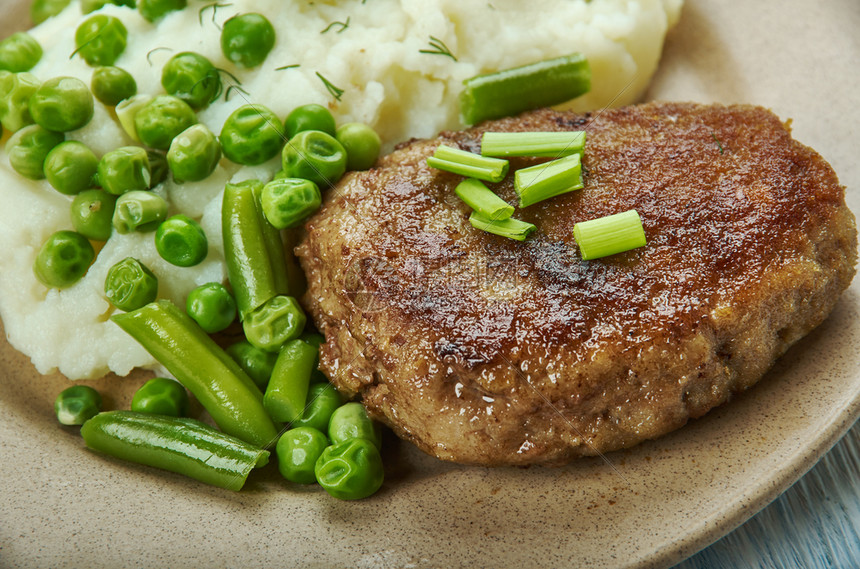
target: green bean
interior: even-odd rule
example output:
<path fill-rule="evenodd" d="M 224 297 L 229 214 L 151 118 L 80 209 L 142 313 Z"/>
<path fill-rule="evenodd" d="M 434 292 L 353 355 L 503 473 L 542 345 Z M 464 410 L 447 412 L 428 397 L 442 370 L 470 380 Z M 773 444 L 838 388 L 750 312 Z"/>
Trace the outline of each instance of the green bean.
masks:
<path fill-rule="evenodd" d="M 262 394 L 251 379 L 186 313 L 167 300 L 159 300 L 134 311 L 113 316 L 112 320 L 144 346 L 160 363 L 190 391 L 224 432 L 261 447 L 265 447 L 276 440 L 279 428 L 268 416 L 262 403 Z"/>
<path fill-rule="evenodd" d="M 72 202 L 70 213 L 72 224 L 76 231 L 89 239 L 97 241 L 107 241 L 112 231 L 112 223 L 117 197 L 100 189 L 90 189 L 76 195 Z"/>
<path fill-rule="evenodd" d="M 256 67 L 262 64 L 273 47 L 276 39 L 275 29 L 265 16 L 255 13 L 247 13 L 234 16 L 227 20 L 223 26 L 220 40 L 222 53 L 230 61 L 246 68 Z"/>
<path fill-rule="evenodd" d="M 261 105 L 244 105 L 235 110 L 226 120 L 222 128 L 220 139 L 224 155 L 230 160 L 239 164 L 250 165 L 260 164 L 276 156 L 281 149 L 285 139 L 280 119 L 269 109 Z"/>
<path fill-rule="evenodd" d="M 133 412 L 147 413 L 175 417 L 182 417 L 187 415 L 189 408 L 189 399 L 186 389 L 177 381 L 162 377 L 157 377 L 148 381 L 134 393 L 130 407 Z"/>
<path fill-rule="evenodd" d="M 281 436 L 276 447 L 276 453 L 280 472 L 285 479 L 300 484 L 313 484 L 316 480 L 314 468 L 317 461 L 324 451 L 328 444 L 326 436 L 318 430 L 310 427 L 300 427 L 290 429 Z"/>
<path fill-rule="evenodd" d="M 221 80 L 218 72 L 212 63 L 202 55 L 192 52 L 182 52 L 173 56 L 162 69 L 161 83 L 168 94 L 175 96 L 186 102 L 193 109 L 198 110 L 205 107 L 217 97 L 221 90 Z"/>
<path fill-rule="evenodd" d="M 523 66 L 477 76 L 464 81 L 465 87 L 460 97 L 461 118 L 465 124 L 475 124 L 484 120 L 513 115 L 527 110 L 559 104 L 579 96 L 589 91 L 591 74 L 588 62 L 583 55 L 577 53 L 562 57 L 546 60 Z"/>
<path fill-rule="evenodd" d="M 265 389 L 270 379 L 277 357 L 277 353 L 266 351 L 256 347 L 246 340 L 243 339 L 229 346 L 226 351 L 252 379 L 261 390 Z"/>
<path fill-rule="evenodd" d="M 38 63 L 43 54 L 42 48 L 38 41 L 29 34 L 25 32 L 16 32 L 11 35 L 0 42 L 0 70 L 6 70 L 12 72 L 21 72 L 28 71 Z"/>
<path fill-rule="evenodd" d="M 270 351 L 278 351 L 283 344 L 299 336 L 306 323 L 306 316 L 294 297 L 279 295 L 270 299 L 254 310 L 247 314 L 243 322 L 243 330 L 248 341 L 259 348 Z"/>
<path fill-rule="evenodd" d="M 227 328 L 236 319 L 236 304 L 234 298 L 223 284 L 216 282 L 211 282 L 197 287 L 190 292 L 186 300 L 186 311 L 198 324 L 204 331 L 210 334 L 219 332 Z M 259 385 L 258 381 L 253 377 L 255 384 Z"/>
<path fill-rule="evenodd" d="M 44 172 L 48 181 L 58 192 L 68 195 L 75 195 L 87 189 L 93 188 L 99 160 L 93 152 L 85 144 L 75 141 L 65 141 L 54 147 L 47 155 L 44 164 Z"/>
<path fill-rule="evenodd" d="M 71 0 L 34 0 L 30 6 L 30 17 L 35 26 L 58 14 L 70 4 Z"/>
<path fill-rule="evenodd" d="M 27 178 L 37 180 L 45 178 L 44 165 L 46 158 L 52 149 L 64 141 L 64 134 L 47 130 L 40 126 L 34 124 L 22 128 L 13 134 L 8 140 L 5 148 L 10 164 L 15 171 Z"/>
<path fill-rule="evenodd" d="M 301 131 L 287 142 L 282 151 L 282 166 L 288 177 L 309 179 L 314 182 L 322 189 L 326 189 L 339 180 L 346 170 L 347 155 L 342 145 L 332 136 L 320 131 Z"/>
<path fill-rule="evenodd" d="M 171 143 L 167 155 L 167 161 L 175 180 L 179 183 L 188 181 L 193 182 L 202 180 L 209 176 L 215 169 L 221 157 L 221 149 L 220 144 L 214 134 L 204 124 L 197 124 L 190 127 L 175 137 Z"/>
<path fill-rule="evenodd" d="M 132 191 L 121 195 L 117 200 L 112 221 L 113 227 L 122 235 L 133 231 L 142 232 L 155 231 L 166 218 L 168 209 L 166 200 L 159 195 L 148 191 Z"/>
<path fill-rule="evenodd" d="M 124 51 L 127 44 L 127 31 L 123 23 L 116 17 L 103 14 L 98 14 L 89 18 L 79 25 L 75 33 L 76 53 L 82 57 L 90 66 L 100 66 L 113 65 L 118 58 Z"/>
<path fill-rule="evenodd" d="M 286 423 L 294 421 L 302 417 L 307 397 L 311 374 L 316 356 L 317 351 L 314 347 L 300 339 L 295 339 L 284 344 L 279 351 L 273 372 L 264 395 L 263 403 L 268 413 L 274 420 Z"/>
<path fill-rule="evenodd" d="M 186 8 L 187 4 L 187 0 L 137 0 L 137 9 L 142 16 L 149 21 L 153 22 L 163 17 L 170 12 L 180 10 Z"/>
<path fill-rule="evenodd" d="M 94 95 L 99 101 L 108 106 L 115 106 L 122 101 L 130 98 L 137 93 L 137 85 L 133 76 L 127 71 L 121 68 L 113 66 L 104 66 L 96 69 L 93 73 L 91 81 L 91 88 Z"/>
<path fill-rule="evenodd" d="M 251 471 L 268 463 L 269 452 L 248 444 L 237 438 L 220 432 L 198 421 L 129 411 L 109 411 L 97 415 L 85 423 L 81 429 L 81 434 L 88 447 L 120 459 L 175 472 L 214 486 L 236 491 L 241 489 Z"/>
<path fill-rule="evenodd" d="M 319 209 L 321 202 L 321 194 L 317 185 L 313 181 L 297 178 L 283 178 L 285 179 L 274 180 L 265 185 L 261 194 L 261 203 L 266 219 L 277 229 L 293 228 L 301 225 L 304 220 Z"/>
<path fill-rule="evenodd" d="M 63 230 L 53 233 L 38 251 L 33 267 L 34 273 L 38 280 L 46 286 L 60 289 L 68 287 L 79 281 L 86 273 L 95 256 L 95 252 L 89 241 L 83 235 L 71 231 Z"/>
<path fill-rule="evenodd" d="M 234 293 L 239 311 L 240 319 L 244 320 L 249 313 L 277 295 L 289 293 L 283 257 L 283 247 L 281 242 L 280 260 L 276 249 L 280 241 L 279 233 L 264 218 L 257 196 L 263 185 L 258 180 L 249 180 L 238 184 L 227 184 L 224 192 L 222 206 L 222 232 L 228 277 Z"/>
<path fill-rule="evenodd" d="M 0 71 L 0 122 L 5 129 L 15 132 L 26 126 L 35 124 L 29 108 L 29 101 L 40 85 L 40 81 L 33 75 L 29 73 L 12 73 Z"/>
<path fill-rule="evenodd" d="M 159 95 L 138 109 L 134 115 L 135 132 L 141 141 L 147 146 L 161 150 L 168 150 L 173 139 L 198 121 L 193 109 L 187 103 L 172 95 Z"/>
<path fill-rule="evenodd" d="M 151 184 L 151 168 L 146 150 L 137 146 L 126 146 L 111 151 L 105 154 L 99 162 L 97 168 L 98 181 L 103 189 L 115 195 L 119 195 L 133 191 L 141 191 L 149 189 Z"/>
<path fill-rule="evenodd" d="M 183 214 L 177 214 L 163 221 L 156 230 L 155 241 L 156 250 L 163 259 L 176 266 L 185 267 L 195 266 L 203 261 L 208 253 L 208 240 L 201 226 L 194 220 Z"/>
<path fill-rule="evenodd" d="M 81 425 L 100 412 L 102 405 L 101 395 L 91 387 L 83 385 L 75 385 L 60 392 L 54 402 L 54 408 L 58 421 L 64 425 Z"/>
<path fill-rule="evenodd" d="M 130 311 L 138 309 L 154 301 L 157 297 L 158 285 L 158 279 L 148 268 L 135 258 L 128 257 L 113 265 L 108 271 L 104 285 L 105 296 L 115 306 L 121 310 Z"/>
<path fill-rule="evenodd" d="M 65 132 L 79 129 L 86 125 L 92 119 L 94 112 L 94 104 L 93 97 L 85 83 L 74 77 L 54 77 L 42 83 L 30 99 L 29 103 L 31 115 L 35 122 L 48 130 L 59 132 Z"/>

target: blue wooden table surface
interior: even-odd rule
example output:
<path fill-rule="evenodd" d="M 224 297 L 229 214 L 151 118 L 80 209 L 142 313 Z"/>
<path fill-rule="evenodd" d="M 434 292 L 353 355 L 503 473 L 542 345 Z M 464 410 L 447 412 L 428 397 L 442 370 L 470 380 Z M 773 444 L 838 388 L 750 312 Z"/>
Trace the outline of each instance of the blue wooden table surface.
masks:
<path fill-rule="evenodd" d="M 753 568 L 804 569 L 860 569 L 860 423 L 857 423 L 841 441 L 828 453 L 802 478 L 777 499 L 742 526 L 704 550 L 676 566 L 675 569 L 738 569 Z"/>

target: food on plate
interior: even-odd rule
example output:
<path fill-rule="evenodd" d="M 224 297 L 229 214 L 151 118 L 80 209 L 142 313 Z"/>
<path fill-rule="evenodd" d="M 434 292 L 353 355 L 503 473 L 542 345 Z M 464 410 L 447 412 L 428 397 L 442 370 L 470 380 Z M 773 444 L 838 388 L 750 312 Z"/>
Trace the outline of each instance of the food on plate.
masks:
<path fill-rule="evenodd" d="M 29 356 L 40 373 L 58 370 L 72 379 L 95 378 L 112 371 L 123 376 L 136 367 L 157 368 L 155 360 L 108 319 L 114 310 L 102 293 L 107 270 L 125 258 L 136 258 L 159 278 L 159 296 L 182 306 L 190 290 L 208 282 L 225 282 L 227 274 L 221 243 L 220 206 L 224 185 L 252 179 L 268 182 L 279 173 L 284 119 L 295 109 L 313 105 L 329 110 L 337 125 L 330 148 L 348 150 L 346 168 L 369 168 L 378 153 L 411 136 L 431 136 L 441 129 L 460 127 L 459 98 L 466 78 L 580 52 L 588 59 L 592 90 L 571 104 L 582 110 L 630 102 L 641 96 L 658 62 L 664 35 L 679 17 L 681 0 L 605 1 L 567 0 L 477 3 L 440 0 L 412 3 L 394 1 L 290 3 L 254 16 L 264 8 L 250 0 L 226 3 L 138 2 L 136 7 L 99 2 L 36 2 L 32 13 L 41 24 L 3 45 L 14 68 L 0 74 L 0 118 L 5 131 L 15 131 L 9 151 L 0 154 L 0 185 L 4 203 L 0 216 L 0 237 L 13 254 L 0 257 L 0 311 L 10 343 Z M 82 207 L 110 208 L 109 198 L 89 195 L 68 215 L 74 193 L 86 179 L 94 156 L 101 160 L 98 177 L 112 194 L 128 181 L 165 201 L 168 216 L 183 214 L 200 224 L 210 244 L 205 260 L 192 267 L 177 267 L 161 258 L 150 235 L 128 220 L 128 208 L 117 203 L 117 225 L 83 278 L 63 290 L 47 289 L 33 277 L 32 266 L 39 247 L 56 231 L 74 229 L 92 239 L 105 236 L 104 214 L 89 216 Z M 82 84 L 91 88 L 93 97 L 75 96 L 75 105 L 58 116 L 30 115 L 26 100 L 44 84 L 55 92 L 68 83 L 64 93 L 83 95 Z M 119 172 L 111 166 L 109 153 L 132 146 L 148 146 L 149 182 L 142 155 L 131 171 Z M 53 149 L 64 166 L 73 154 L 87 157 L 76 171 L 43 170 L 43 161 Z M 65 129 L 77 125 L 91 114 L 92 118 L 81 128 L 59 135 L 32 124 L 34 117 Z M 130 202 L 161 218 L 161 203 Z M 210 142 L 194 154 L 185 153 L 184 140 Z M 66 142 L 80 143 L 61 152 L 54 148 Z M 222 144 L 220 161 L 211 134 Z M 23 180 L 14 170 L 15 166 L 34 180 Z M 359 122 L 370 128 L 346 127 Z"/>
<path fill-rule="evenodd" d="M 788 127 L 761 107 L 657 102 L 586 114 L 543 110 L 403 144 L 370 171 L 350 173 L 325 196 L 321 210 L 306 224 L 307 234 L 297 251 L 309 282 L 304 302 L 327 341 L 320 348 L 320 367 L 343 394 L 360 397 L 369 412 L 425 451 L 441 459 L 484 465 L 555 463 L 624 447 L 670 432 L 757 382 L 784 351 L 824 320 L 853 277 L 857 251 L 855 222 L 833 169 L 815 151 L 792 139 Z M 584 188 L 517 210 L 515 216 L 537 228 L 523 243 L 477 230 L 469 224 L 470 207 L 454 194 L 463 177 L 431 168 L 426 162 L 440 144 L 479 153 L 482 131 L 586 131 L 582 167 Z M 648 245 L 602 259 L 584 261 L 574 241 L 574 224 L 631 210 L 639 213 Z M 499 184 L 487 184 L 508 204 L 518 203 L 511 174 Z M 548 160 L 511 157 L 511 171 Z"/>

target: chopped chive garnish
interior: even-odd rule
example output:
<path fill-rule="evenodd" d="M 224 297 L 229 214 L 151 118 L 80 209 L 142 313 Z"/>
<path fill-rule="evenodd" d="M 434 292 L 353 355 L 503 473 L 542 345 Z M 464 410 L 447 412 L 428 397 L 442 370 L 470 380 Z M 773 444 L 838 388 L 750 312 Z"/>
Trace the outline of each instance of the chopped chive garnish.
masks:
<path fill-rule="evenodd" d="M 580 249 L 581 255 L 584 260 L 590 260 L 626 251 L 646 245 L 646 240 L 640 216 L 636 210 L 630 210 L 625 212 L 575 224 L 573 230 L 574 237 Z"/>
<path fill-rule="evenodd" d="M 465 176 L 491 182 L 500 182 L 507 174 L 509 165 L 507 160 L 481 156 L 474 153 L 440 144 L 432 157 L 428 157 L 427 164 L 432 167 Z"/>
<path fill-rule="evenodd" d="M 471 225 L 477 229 L 519 241 L 524 241 L 528 235 L 536 230 L 536 225 L 511 218 L 495 221 L 483 216 L 477 212 L 473 212 L 469 218 Z"/>
<path fill-rule="evenodd" d="M 480 181 L 472 178 L 468 178 L 459 184 L 455 189 L 455 193 L 468 205 L 474 210 L 491 221 L 500 221 L 511 217 L 514 211 L 514 207 L 510 205 L 495 194 Z"/>
<path fill-rule="evenodd" d="M 520 207 L 527 207 L 539 202 L 583 187 L 583 182 L 581 176 L 581 163 L 579 154 L 573 154 L 566 157 L 515 171 L 515 189 L 520 199 Z"/>
<path fill-rule="evenodd" d="M 432 49 L 427 49 L 419 50 L 419 53 L 430 54 L 436 54 L 451 57 L 456 63 L 457 59 L 443 41 L 431 35 L 429 44 Z"/>
<path fill-rule="evenodd" d="M 333 84 L 331 82 L 318 72 L 314 72 L 320 80 L 321 80 L 328 91 L 337 101 L 340 101 L 344 91 L 343 89 L 339 88 Z"/>
<path fill-rule="evenodd" d="M 542 61 L 519 67 L 477 76 L 464 81 L 465 88 L 460 97 L 460 109 L 463 122 L 470 125 L 484 120 L 513 115 L 527 110 L 559 104 L 584 94 L 590 90 L 591 74 L 588 62 L 582 54 L 576 54 Z"/>
<path fill-rule="evenodd" d="M 485 156 L 524 156 L 557 158 L 574 154 L 583 154 L 586 137 L 585 131 L 566 131 L 564 132 L 486 132 L 482 135 L 481 154 Z"/>
<path fill-rule="evenodd" d="M 345 22 L 336 21 L 332 22 L 325 28 L 319 34 L 324 34 L 331 30 L 334 26 L 339 26 L 339 29 L 335 32 L 339 34 L 342 33 L 345 29 L 349 27 L 350 23 L 350 18 L 348 17 Z"/>

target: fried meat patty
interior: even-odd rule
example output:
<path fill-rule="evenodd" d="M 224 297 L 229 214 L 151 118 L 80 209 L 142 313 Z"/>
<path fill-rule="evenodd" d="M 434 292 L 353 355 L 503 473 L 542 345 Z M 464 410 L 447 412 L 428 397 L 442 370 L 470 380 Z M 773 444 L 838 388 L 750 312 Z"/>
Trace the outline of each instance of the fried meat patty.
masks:
<path fill-rule="evenodd" d="M 857 245 L 855 222 L 834 171 L 816 152 L 792 139 L 788 128 L 772 113 L 761 107 L 652 103 L 585 115 L 543 110 L 401 145 L 369 171 L 349 174 L 327 195 L 297 251 L 310 283 L 303 301 L 327 340 L 321 348 L 321 367 L 342 392 L 361 397 L 371 414 L 431 455 L 456 462 L 486 465 L 562 463 L 572 458 L 627 447 L 674 430 L 753 385 L 786 349 L 824 320 L 853 276 Z M 441 142 L 479 153 L 481 132 L 587 130 L 583 167 L 584 189 L 517 210 L 514 217 L 536 224 L 538 230 L 523 243 L 473 229 L 468 221 L 470 210 L 453 192 L 461 177 L 427 167 L 425 160 Z M 572 235 L 574 223 L 632 209 L 639 211 L 647 240 L 646 247 L 598 260 L 582 261 Z M 512 171 L 547 159 L 513 159 L 507 180 L 489 186 L 508 203 L 517 206 Z"/>

